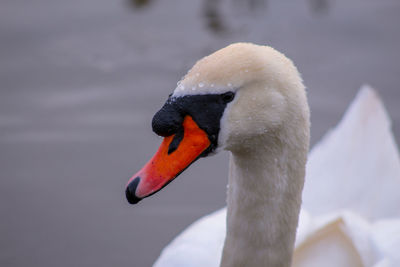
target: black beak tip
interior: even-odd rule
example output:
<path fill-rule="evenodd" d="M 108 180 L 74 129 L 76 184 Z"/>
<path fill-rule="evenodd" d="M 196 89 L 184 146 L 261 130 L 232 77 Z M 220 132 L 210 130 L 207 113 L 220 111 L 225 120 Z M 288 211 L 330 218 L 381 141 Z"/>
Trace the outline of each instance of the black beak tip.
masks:
<path fill-rule="evenodd" d="M 125 193 L 127 201 L 131 204 L 136 204 L 142 199 L 137 197 L 135 194 L 136 189 L 140 181 L 140 179 L 141 178 L 137 177 L 126 187 Z"/>

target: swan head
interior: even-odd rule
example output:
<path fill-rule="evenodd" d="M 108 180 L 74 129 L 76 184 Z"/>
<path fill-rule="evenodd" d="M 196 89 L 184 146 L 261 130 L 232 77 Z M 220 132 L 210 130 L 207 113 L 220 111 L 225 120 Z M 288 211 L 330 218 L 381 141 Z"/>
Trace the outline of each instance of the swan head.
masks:
<path fill-rule="evenodd" d="M 209 156 L 221 150 L 227 150 L 236 153 L 245 153 L 257 148 L 261 141 L 263 146 L 277 142 L 288 142 L 308 148 L 309 111 L 304 88 L 300 75 L 291 61 L 281 53 L 267 46 L 261 46 L 248 43 L 236 43 L 222 49 L 198 61 L 177 85 L 177 86 L 164 105 L 155 115 L 152 122 L 153 131 L 159 135 L 165 137 L 159 149 L 152 159 L 137 173 L 129 181 L 126 188 L 126 195 L 129 202 L 134 204 L 160 190 L 175 178 L 191 164 L 199 158 Z"/>

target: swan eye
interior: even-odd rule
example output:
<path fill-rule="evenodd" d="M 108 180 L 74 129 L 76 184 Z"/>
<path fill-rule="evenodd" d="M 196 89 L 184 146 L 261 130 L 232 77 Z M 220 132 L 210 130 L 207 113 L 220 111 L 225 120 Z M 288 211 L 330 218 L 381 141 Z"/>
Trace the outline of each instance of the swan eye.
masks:
<path fill-rule="evenodd" d="M 227 103 L 231 102 L 234 98 L 235 94 L 232 92 L 228 92 L 226 93 L 225 93 L 221 95 L 224 102 Z"/>

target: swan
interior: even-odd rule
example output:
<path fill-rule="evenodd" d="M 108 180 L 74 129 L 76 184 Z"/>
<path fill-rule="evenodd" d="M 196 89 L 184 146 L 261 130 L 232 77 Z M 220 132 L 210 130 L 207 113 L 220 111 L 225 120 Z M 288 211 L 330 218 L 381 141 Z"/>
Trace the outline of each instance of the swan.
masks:
<path fill-rule="evenodd" d="M 155 133 L 165 137 L 153 158 L 127 182 L 126 196 L 129 203 L 135 204 L 163 188 L 200 157 L 206 157 L 225 149 L 230 152 L 230 161 L 226 208 L 200 219 L 181 234 L 163 251 L 155 266 L 289 266 L 375 266 L 392 266 L 396 261 L 396 248 L 400 247 L 399 242 L 393 233 L 400 233 L 399 212 L 392 212 L 394 204 L 375 196 L 386 211 L 375 213 L 369 212 L 368 206 L 364 203 L 365 212 L 375 219 L 391 215 L 391 219 L 379 221 L 372 225 L 356 212 L 340 209 L 336 212 L 330 198 L 326 202 L 329 212 L 325 214 L 315 202 L 306 197 L 304 202 L 311 212 L 304 210 L 300 211 L 309 143 L 309 110 L 305 89 L 299 73 L 293 63 L 281 53 L 268 46 L 261 46 L 248 43 L 235 43 L 199 60 L 179 83 L 164 105 L 153 117 L 152 127 Z M 326 163 L 327 144 L 335 143 L 326 139 L 334 139 L 336 133 L 332 133 L 310 154 L 310 159 L 317 163 Z M 347 261 L 350 265 L 335 265 L 324 256 L 328 254 L 336 259 L 339 252 L 339 263 Z M 318 188 L 306 184 L 305 192 L 320 193 Z M 322 166 L 316 169 L 314 175 L 320 175 L 325 170 Z M 392 179 L 390 186 L 399 186 L 399 179 Z M 372 91 L 365 89 L 363 94 L 371 98 Z M 339 186 L 335 192 L 335 197 L 341 199 Z M 320 256 L 315 262 L 309 260 L 316 254 Z M 391 197 L 391 201 L 398 201 L 400 197 Z M 326 248 L 315 253 L 321 246 Z M 309 161 L 307 171 L 311 173 L 310 166 Z M 395 191 L 395 187 L 390 187 L 390 192 Z M 349 202 L 341 201 L 342 206 Z"/>

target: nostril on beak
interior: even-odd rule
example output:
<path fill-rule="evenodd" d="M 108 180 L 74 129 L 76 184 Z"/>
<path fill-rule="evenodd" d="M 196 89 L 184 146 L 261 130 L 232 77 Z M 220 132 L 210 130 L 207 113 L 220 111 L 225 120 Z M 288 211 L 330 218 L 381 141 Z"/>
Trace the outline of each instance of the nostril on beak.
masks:
<path fill-rule="evenodd" d="M 126 197 L 127 201 L 131 204 L 136 204 L 142 199 L 140 198 L 139 198 L 135 195 L 136 189 L 140 181 L 140 177 L 136 177 L 132 182 L 130 182 L 126 188 Z"/>

